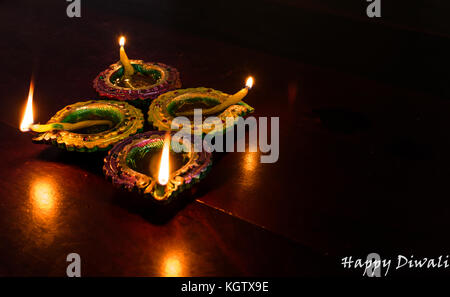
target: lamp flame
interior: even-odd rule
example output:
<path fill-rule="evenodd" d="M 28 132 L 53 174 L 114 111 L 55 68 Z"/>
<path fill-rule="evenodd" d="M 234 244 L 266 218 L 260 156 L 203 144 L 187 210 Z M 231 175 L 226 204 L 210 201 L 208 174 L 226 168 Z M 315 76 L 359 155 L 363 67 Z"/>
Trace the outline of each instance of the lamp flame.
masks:
<path fill-rule="evenodd" d="M 33 114 L 33 103 L 34 85 L 33 81 L 31 81 L 29 91 L 27 103 L 25 111 L 20 125 L 20 129 L 23 133 L 30 130 L 30 126 L 32 125 L 34 121 Z"/>
<path fill-rule="evenodd" d="M 170 135 L 171 134 L 167 133 L 164 140 L 164 144 L 160 163 L 158 177 L 158 183 L 161 185 L 165 185 L 168 183 L 169 179 L 169 157 L 170 139 Z"/>
<path fill-rule="evenodd" d="M 253 77 L 251 77 L 251 76 L 247 78 L 246 85 L 247 88 L 250 89 L 252 88 L 254 82 Z"/>
<path fill-rule="evenodd" d="M 119 44 L 120 46 L 124 46 L 125 45 L 125 41 L 126 41 L 124 36 L 121 36 L 119 40 Z"/>

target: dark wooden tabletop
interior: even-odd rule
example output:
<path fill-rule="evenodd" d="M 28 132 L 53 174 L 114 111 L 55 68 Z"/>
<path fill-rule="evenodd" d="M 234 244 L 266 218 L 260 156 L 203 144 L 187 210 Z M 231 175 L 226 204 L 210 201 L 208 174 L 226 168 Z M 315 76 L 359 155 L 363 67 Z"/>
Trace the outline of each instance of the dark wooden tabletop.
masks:
<path fill-rule="evenodd" d="M 252 8 L 250 4 L 175 4 L 147 4 L 136 1 L 83 1 L 82 17 L 71 19 L 65 15 L 66 2 L 0 1 L 0 27 L 2 67 L 0 78 L 0 155 L 0 276 L 65 276 L 67 253 L 79 253 L 82 260 L 82 276 L 284 276 L 361 275 L 341 267 L 341 258 L 350 255 L 362 257 L 374 251 L 387 257 L 401 254 L 429 257 L 446 256 L 450 241 L 446 235 L 449 227 L 450 207 L 448 184 L 450 178 L 449 101 L 449 30 L 435 21 L 416 28 L 413 21 L 402 15 L 403 25 L 393 24 L 395 18 L 371 22 L 351 9 L 345 13 L 332 6 L 297 5 L 287 1 L 264 1 Z M 166 214 L 158 208 L 141 208 L 139 196 L 116 189 L 104 177 L 101 169 L 104 155 L 69 153 L 50 146 L 31 144 L 31 136 L 18 130 L 31 76 L 35 78 L 35 119 L 44 123 L 57 111 L 68 104 L 97 97 L 91 82 L 99 72 L 118 60 L 117 36 L 127 35 L 128 57 L 163 62 L 180 70 L 183 87 L 210 87 L 230 93 L 240 89 L 246 76 L 252 74 L 256 82 L 246 101 L 255 108 L 255 117 L 280 117 L 280 151 L 278 163 L 266 164 L 259 163 L 260 153 L 216 153 L 211 173 L 199 184 L 191 198 Z M 278 13 L 270 20 L 269 11 Z"/>

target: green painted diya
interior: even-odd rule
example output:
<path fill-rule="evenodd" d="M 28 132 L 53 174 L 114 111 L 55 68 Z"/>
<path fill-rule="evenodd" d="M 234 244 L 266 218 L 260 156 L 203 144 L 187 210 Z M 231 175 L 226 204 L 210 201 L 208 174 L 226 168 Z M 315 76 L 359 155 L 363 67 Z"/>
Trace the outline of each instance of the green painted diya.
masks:
<path fill-rule="evenodd" d="M 225 102 L 230 95 L 210 88 L 199 87 L 199 88 L 180 89 L 162 94 L 151 103 L 148 112 L 148 120 L 156 129 L 166 131 L 175 130 L 171 127 L 174 119 L 177 113 L 198 109 L 206 110 Z M 216 127 L 211 125 L 210 127 L 205 126 L 203 122 L 206 116 L 203 117 L 201 122 L 194 121 L 194 116 L 188 116 L 191 128 L 191 133 L 197 135 L 211 133 L 222 132 L 235 125 L 239 118 L 247 115 L 253 112 L 253 108 L 241 100 L 239 103 L 231 105 L 224 110 L 216 114 L 207 116 L 217 117 L 222 122 L 222 127 Z"/>
<path fill-rule="evenodd" d="M 112 123 L 112 126 L 106 125 L 98 125 L 70 131 L 62 130 L 51 130 L 40 134 L 34 138 L 32 142 L 52 144 L 69 151 L 89 152 L 109 150 L 113 145 L 129 136 L 142 131 L 144 122 L 143 114 L 140 110 L 124 102 L 104 100 L 90 100 L 69 105 L 59 111 L 49 120 L 47 124 L 58 123 L 76 123 L 84 121 L 99 120 L 106 120 Z"/>
<path fill-rule="evenodd" d="M 181 82 L 179 72 L 174 68 L 163 63 L 145 62 L 141 60 L 130 60 L 131 64 L 134 69 L 134 74 L 125 81 L 124 79 L 124 67 L 120 61 L 112 65 L 107 69 L 98 74 L 92 84 L 100 96 L 113 99 L 126 101 L 139 108 L 146 109 L 150 103 L 151 100 L 168 91 L 181 87 Z"/>
<path fill-rule="evenodd" d="M 110 150 L 104 160 L 104 165 L 103 170 L 106 176 L 116 186 L 132 191 L 136 191 L 155 202 L 162 204 L 166 204 L 173 200 L 178 194 L 191 187 L 205 177 L 211 166 L 212 162 L 212 152 L 205 150 L 196 153 L 193 146 L 193 138 L 182 138 L 176 141 L 171 141 L 170 148 L 169 162 L 170 173 L 164 185 L 160 184 L 158 176 L 166 132 L 156 131 L 149 131 L 132 136 L 117 144 Z M 207 146 L 206 142 L 202 145 Z"/>

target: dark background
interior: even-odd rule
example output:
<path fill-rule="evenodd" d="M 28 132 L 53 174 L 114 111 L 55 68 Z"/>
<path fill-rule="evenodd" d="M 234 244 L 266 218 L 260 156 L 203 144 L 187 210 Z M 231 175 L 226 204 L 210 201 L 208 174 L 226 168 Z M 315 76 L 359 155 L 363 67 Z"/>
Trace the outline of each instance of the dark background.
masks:
<path fill-rule="evenodd" d="M 393 259 L 399 254 L 430 258 L 448 254 L 449 176 L 448 138 L 450 25 L 448 18 L 450 4 L 443 1 L 382 1 L 382 18 L 369 20 L 365 11 L 368 3 L 362 0 L 334 1 L 330 0 L 190 1 L 116 1 L 82 0 L 82 17 L 70 19 L 66 15 L 67 2 L 62 0 L 42 1 L 20 1 L 0 1 L 0 54 L 2 58 L 0 81 L 0 150 L 2 157 L 0 172 L 0 275 L 65 275 L 66 255 L 75 251 L 82 256 L 82 275 L 96 275 L 269 276 L 327 275 L 360 276 L 363 271 L 343 269 L 339 260 L 344 256 L 364 257 L 372 251 Z M 280 117 L 280 158 L 276 164 L 259 164 L 260 153 L 232 153 L 216 155 L 215 166 L 188 203 L 167 220 L 158 220 L 159 210 L 139 208 L 139 197 L 115 189 L 103 177 L 101 170 L 103 156 L 66 153 L 51 147 L 31 144 L 31 137 L 18 131 L 31 76 L 35 78 L 35 120 L 43 123 L 65 105 L 96 96 L 91 82 L 97 74 L 118 59 L 117 38 L 124 33 L 128 57 L 166 63 L 180 70 L 183 87 L 209 86 L 230 93 L 241 88 L 246 75 L 252 74 L 257 82 L 246 101 L 256 109 L 255 116 Z M 389 275 L 432 275 L 434 270 L 406 269 Z"/>

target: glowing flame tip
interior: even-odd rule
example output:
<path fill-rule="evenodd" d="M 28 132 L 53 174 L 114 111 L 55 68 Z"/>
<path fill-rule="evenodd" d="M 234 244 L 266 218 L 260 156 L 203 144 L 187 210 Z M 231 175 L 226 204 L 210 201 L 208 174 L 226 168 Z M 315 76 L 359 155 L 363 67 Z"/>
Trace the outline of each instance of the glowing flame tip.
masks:
<path fill-rule="evenodd" d="M 246 83 L 246 87 L 250 89 L 252 88 L 254 82 L 253 77 L 249 76 L 251 77 L 248 77 Z"/>
<path fill-rule="evenodd" d="M 119 39 L 119 44 L 120 46 L 124 46 L 125 45 L 125 41 L 126 41 L 124 36 L 121 36 Z"/>
<path fill-rule="evenodd" d="M 169 159 L 170 139 L 170 134 L 166 134 L 164 141 L 164 144 L 160 163 L 158 177 L 158 183 L 161 185 L 165 185 L 168 183 L 169 179 Z"/>

